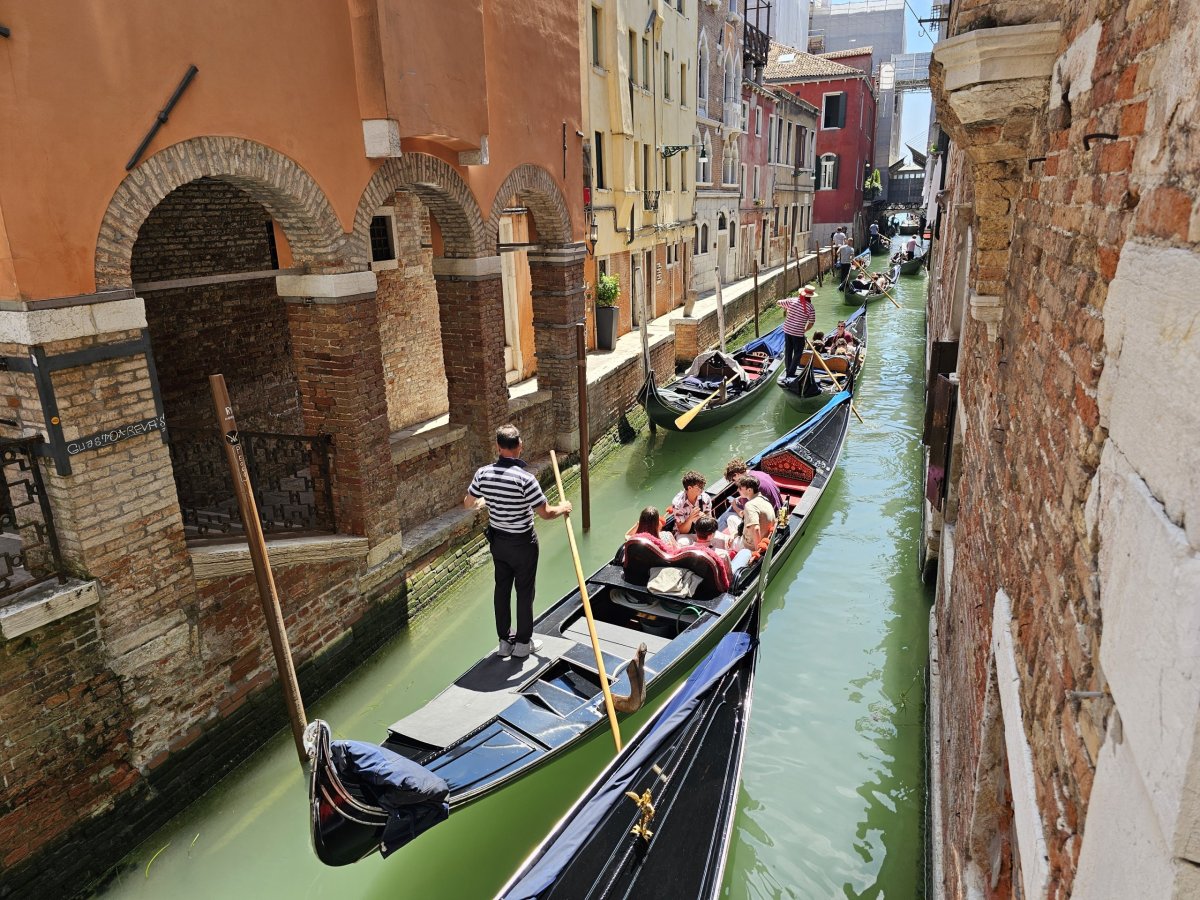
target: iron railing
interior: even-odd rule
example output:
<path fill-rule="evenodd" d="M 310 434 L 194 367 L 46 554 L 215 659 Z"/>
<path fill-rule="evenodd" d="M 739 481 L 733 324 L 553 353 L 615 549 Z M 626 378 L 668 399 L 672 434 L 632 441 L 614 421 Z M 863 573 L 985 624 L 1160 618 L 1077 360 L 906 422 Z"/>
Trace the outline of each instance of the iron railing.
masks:
<path fill-rule="evenodd" d="M 328 434 L 299 435 L 244 431 L 239 432 L 264 533 L 336 532 L 336 523 L 332 494 L 331 465 L 332 438 Z M 242 523 L 220 435 L 215 428 L 206 429 L 172 426 L 169 432 L 171 458 L 178 497 L 186 531 L 193 537 L 215 537 L 242 532 Z"/>
<path fill-rule="evenodd" d="M 645 211 L 657 211 L 659 207 L 660 191 L 653 191 L 647 190 L 643 192 L 643 207 Z"/>
<path fill-rule="evenodd" d="M 744 27 L 743 64 L 761 68 L 767 64 L 770 47 L 770 37 L 768 32 L 753 25 L 747 20 Z"/>
<path fill-rule="evenodd" d="M 4 489 L 0 493 L 0 606 L 6 605 L 7 598 L 30 587 L 54 579 L 62 583 L 66 578 L 53 519 L 40 468 L 35 456 L 36 449 L 45 439 L 39 435 L 27 438 L 0 440 L 0 464 L 3 468 Z"/>

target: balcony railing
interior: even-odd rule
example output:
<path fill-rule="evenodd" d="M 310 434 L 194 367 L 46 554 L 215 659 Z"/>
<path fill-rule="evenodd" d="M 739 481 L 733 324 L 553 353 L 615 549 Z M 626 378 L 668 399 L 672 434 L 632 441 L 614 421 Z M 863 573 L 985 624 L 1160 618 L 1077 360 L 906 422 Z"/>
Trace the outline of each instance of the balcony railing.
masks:
<path fill-rule="evenodd" d="M 0 465 L 3 469 L 4 490 L 0 492 L 0 606 L 5 605 L 12 596 L 30 587 L 54 579 L 61 583 L 66 580 L 52 514 L 38 463 L 35 457 L 36 447 L 45 440 L 41 435 L 28 438 L 0 440 Z"/>
<path fill-rule="evenodd" d="M 643 208 L 647 211 L 657 211 L 659 207 L 660 191 L 651 191 L 647 190 L 643 192 Z"/>
<path fill-rule="evenodd" d="M 728 101 L 724 104 L 722 120 L 724 127 L 738 131 L 743 131 L 742 126 L 740 104 L 732 101 Z"/>
<path fill-rule="evenodd" d="M 765 66 L 768 59 L 770 47 L 770 39 L 767 33 L 747 21 L 744 26 L 743 64 L 759 67 Z"/>
<path fill-rule="evenodd" d="M 332 495 L 331 464 L 332 438 L 328 435 L 297 435 L 241 431 L 240 435 L 264 533 L 336 532 L 336 524 Z M 174 426 L 170 431 L 170 449 L 177 491 L 186 531 L 190 537 L 217 537 L 242 533 L 242 524 L 221 440 L 217 430 Z"/>

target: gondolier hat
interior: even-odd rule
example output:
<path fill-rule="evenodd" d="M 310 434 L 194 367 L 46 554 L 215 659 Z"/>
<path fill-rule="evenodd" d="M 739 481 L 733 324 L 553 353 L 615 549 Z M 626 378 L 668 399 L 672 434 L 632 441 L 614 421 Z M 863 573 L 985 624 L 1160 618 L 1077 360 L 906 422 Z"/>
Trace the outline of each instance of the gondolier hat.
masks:
<path fill-rule="evenodd" d="M 815 296 L 816 292 L 814 288 L 807 286 L 800 289 L 799 293 L 806 296 L 810 297 Z"/>

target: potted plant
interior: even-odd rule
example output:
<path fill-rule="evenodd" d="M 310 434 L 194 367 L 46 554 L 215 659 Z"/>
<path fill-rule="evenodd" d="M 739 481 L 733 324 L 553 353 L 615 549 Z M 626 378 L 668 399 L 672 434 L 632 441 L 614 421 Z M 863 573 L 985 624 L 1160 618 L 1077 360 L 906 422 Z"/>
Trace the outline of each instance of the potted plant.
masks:
<path fill-rule="evenodd" d="M 864 182 L 864 198 L 872 200 L 877 197 L 881 189 L 882 183 L 881 174 L 879 169 L 874 169 L 870 176 L 867 177 Z"/>
<path fill-rule="evenodd" d="M 611 350 L 615 348 L 617 337 L 619 318 L 619 311 L 616 306 L 620 291 L 619 277 L 614 274 L 599 276 L 595 289 L 597 344 L 600 349 Z"/>

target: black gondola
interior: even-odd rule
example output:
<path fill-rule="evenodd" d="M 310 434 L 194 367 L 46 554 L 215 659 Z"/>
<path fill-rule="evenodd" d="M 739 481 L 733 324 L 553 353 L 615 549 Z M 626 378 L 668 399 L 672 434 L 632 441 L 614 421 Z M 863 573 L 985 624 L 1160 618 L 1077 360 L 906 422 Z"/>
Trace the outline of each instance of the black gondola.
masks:
<path fill-rule="evenodd" d="M 871 236 L 868 248 L 873 255 L 887 255 L 890 251 L 891 241 L 887 236 L 882 233 L 876 233 Z"/>
<path fill-rule="evenodd" d="M 497 895 L 504 900 L 535 900 L 631 897 L 670 900 L 715 897 L 720 890 L 734 823 L 758 647 L 759 602 L 755 603 L 744 621 L 705 658 L 680 689 L 622 750 Z"/>
<path fill-rule="evenodd" d="M 725 421 L 750 404 L 772 380 L 780 365 L 784 343 L 782 325 L 771 332 L 749 343 L 732 355 L 709 351 L 698 358 L 686 374 L 662 386 L 656 385 L 653 372 L 649 373 L 637 399 L 645 406 L 648 416 L 657 426 L 676 431 L 682 430 L 676 424 L 676 419 L 702 403 L 704 408 L 685 426 L 687 431 L 698 431 Z M 725 384 L 723 398 L 720 390 Z"/>
<path fill-rule="evenodd" d="M 855 280 L 853 276 L 846 284 L 843 299 L 843 303 L 850 304 L 864 305 L 887 296 L 885 292 L 877 289 L 873 283 L 866 291 L 855 287 Z M 899 274 L 899 264 L 894 264 L 886 275 L 892 287 L 895 284 Z"/>
<path fill-rule="evenodd" d="M 485 657 L 425 706 L 391 725 L 377 761 L 365 776 L 351 764 L 361 754 L 344 752 L 344 743 L 329 741 L 329 725 L 316 719 L 305 734 L 311 760 L 310 813 L 313 847 L 319 859 L 330 865 L 350 864 L 382 848 L 385 855 L 420 833 L 436 816 L 443 801 L 451 812 L 506 786 L 586 742 L 608 737 L 601 688 L 577 588 L 535 619 L 534 631 L 543 649 L 524 659 Z M 764 559 L 753 559 L 729 580 L 727 571 L 695 546 L 666 554 L 643 535 L 628 539 L 613 560 L 586 579 L 607 673 L 619 674 L 610 684 L 614 695 L 632 695 L 631 662 L 645 644 L 644 690 L 650 698 L 674 685 L 746 614 L 763 573 L 782 564 L 796 545 L 838 464 L 847 431 L 851 394 L 844 390 L 814 415 L 747 462 L 749 467 L 772 475 L 792 514 L 771 532 Z M 648 587 L 649 569 L 663 566 L 685 568 L 699 576 L 699 585 L 688 599 L 656 595 Z M 413 788 L 413 799 L 428 805 L 428 815 L 397 819 L 384 804 L 380 792 Z M 717 514 L 726 508 L 736 489 L 721 478 L 710 491 Z M 446 795 L 440 796 L 436 779 L 445 781 Z"/>
<path fill-rule="evenodd" d="M 788 379 L 785 372 L 777 381 L 790 407 L 801 412 L 812 410 L 817 400 L 825 399 L 843 389 L 853 390 L 866 358 L 868 334 L 867 329 L 867 308 L 865 304 L 846 320 L 846 329 L 856 337 L 855 351 L 852 357 L 821 354 L 825 362 L 825 367 L 818 362 L 811 347 L 801 356 L 799 373 L 793 378 Z M 837 377 L 837 386 L 826 370 L 826 366 Z"/>
<path fill-rule="evenodd" d="M 912 275 L 917 274 L 927 261 L 926 256 L 926 247 L 920 247 L 918 253 L 911 259 L 907 259 L 907 252 L 902 252 L 895 255 L 891 260 L 894 265 L 898 266 L 899 275 Z"/>

